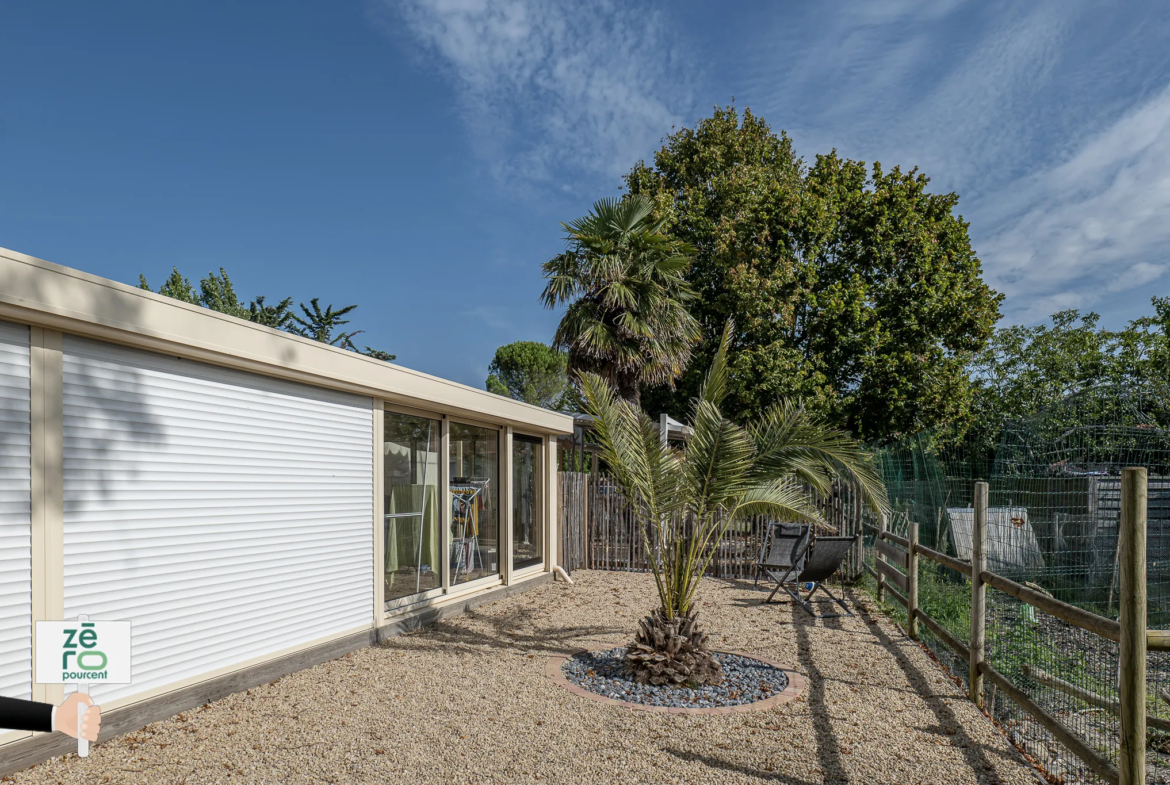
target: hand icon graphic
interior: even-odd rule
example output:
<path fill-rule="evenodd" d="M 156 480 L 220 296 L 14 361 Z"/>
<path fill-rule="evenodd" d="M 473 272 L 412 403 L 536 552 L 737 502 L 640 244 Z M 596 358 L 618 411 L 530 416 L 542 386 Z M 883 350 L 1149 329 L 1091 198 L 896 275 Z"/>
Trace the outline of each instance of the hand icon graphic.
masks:
<path fill-rule="evenodd" d="M 82 693 L 72 693 L 56 710 L 54 716 L 54 730 L 58 730 L 74 738 L 80 738 L 91 742 L 96 741 L 100 730 L 101 719 L 99 706 L 94 705 L 90 697 Z M 82 713 L 80 725 L 78 721 L 78 713 Z"/>

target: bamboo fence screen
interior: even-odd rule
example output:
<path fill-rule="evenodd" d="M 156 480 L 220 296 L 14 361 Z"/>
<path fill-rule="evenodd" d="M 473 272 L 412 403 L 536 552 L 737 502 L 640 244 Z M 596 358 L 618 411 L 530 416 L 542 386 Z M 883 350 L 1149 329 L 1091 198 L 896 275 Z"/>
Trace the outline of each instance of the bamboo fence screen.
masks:
<path fill-rule="evenodd" d="M 559 474 L 558 485 L 560 496 L 560 564 L 565 570 L 586 569 L 629 571 L 645 571 L 649 569 L 647 548 L 634 510 L 609 476 L 601 473 L 564 471 Z M 732 523 L 719 542 L 706 574 L 727 579 L 752 579 L 769 521 L 766 516 L 755 516 L 749 519 Z M 863 506 L 860 496 L 850 483 L 837 482 L 829 493 L 813 495 L 828 524 L 840 535 L 853 535 L 862 533 Z M 860 540 L 842 567 L 842 577 L 849 580 L 859 577 L 865 566 Z"/>

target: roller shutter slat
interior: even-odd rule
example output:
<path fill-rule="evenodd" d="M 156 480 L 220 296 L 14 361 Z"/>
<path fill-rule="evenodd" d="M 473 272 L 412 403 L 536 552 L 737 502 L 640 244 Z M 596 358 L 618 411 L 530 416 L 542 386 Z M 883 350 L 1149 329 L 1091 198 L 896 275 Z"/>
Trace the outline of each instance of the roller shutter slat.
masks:
<path fill-rule="evenodd" d="M 109 701 L 172 684 L 372 621 L 373 540 L 372 413 L 368 399 L 68 336 L 64 337 L 65 601 L 67 618 L 83 612 L 93 617 L 134 621 L 134 684 L 92 687 L 95 701 Z"/>
<path fill-rule="evenodd" d="M 29 329 L 0 321 L 0 695 L 28 699 L 32 697 L 31 532 L 30 365 Z"/>

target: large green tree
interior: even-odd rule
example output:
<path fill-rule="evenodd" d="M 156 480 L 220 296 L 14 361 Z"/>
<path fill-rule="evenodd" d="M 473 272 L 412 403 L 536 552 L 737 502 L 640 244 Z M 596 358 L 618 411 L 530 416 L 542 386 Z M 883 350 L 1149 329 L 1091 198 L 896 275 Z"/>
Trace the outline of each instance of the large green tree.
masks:
<path fill-rule="evenodd" d="M 560 410 L 570 409 L 577 400 L 567 374 L 567 355 L 540 342 L 528 341 L 519 341 L 502 346 L 497 349 L 490 365 L 486 385 L 488 391 L 541 407 Z"/>
<path fill-rule="evenodd" d="M 630 193 L 654 199 L 665 230 L 696 249 L 687 279 L 699 296 L 688 304 L 704 331 L 696 360 L 674 390 L 647 390 L 647 408 L 682 415 L 701 384 L 701 370 L 714 353 L 722 327 L 731 318 L 737 323 L 729 360 L 729 392 L 725 409 L 734 419 L 749 420 L 780 399 L 795 398 L 864 439 L 887 438 L 965 417 L 971 400 L 966 364 L 991 335 L 1002 297 L 985 284 L 963 220 L 955 214 L 957 195 L 930 193 L 924 174 L 850 160 L 830 152 L 808 167 L 794 152 L 790 139 L 750 112 L 727 108 L 669 136 L 651 164 L 639 163 L 625 178 Z"/>
<path fill-rule="evenodd" d="M 692 248 L 664 232 L 664 220 L 653 216 L 653 202 L 636 195 L 625 199 L 607 198 L 596 201 L 590 214 L 563 226 L 566 231 L 566 250 L 542 265 L 547 283 L 541 298 L 547 308 L 568 304 L 555 335 L 553 347 L 567 352 L 570 373 L 595 372 L 612 385 L 623 399 L 637 404 L 644 385 L 670 385 L 686 367 L 699 334 L 697 322 L 686 307 L 694 295 L 683 278 L 690 265 Z"/>

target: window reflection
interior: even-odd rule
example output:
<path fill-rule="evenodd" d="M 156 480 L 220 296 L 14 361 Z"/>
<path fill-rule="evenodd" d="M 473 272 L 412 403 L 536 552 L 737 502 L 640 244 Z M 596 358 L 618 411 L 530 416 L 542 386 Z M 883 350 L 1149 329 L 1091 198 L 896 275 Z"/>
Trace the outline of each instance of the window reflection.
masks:
<path fill-rule="evenodd" d="M 499 573 L 500 548 L 498 498 L 499 490 L 499 433 L 495 429 L 452 423 L 449 427 L 451 530 L 450 568 L 452 586 Z"/>
<path fill-rule="evenodd" d="M 521 569 L 542 563 L 544 550 L 543 502 L 542 443 L 538 438 L 519 435 L 513 435 L 512 464 L 513 480 L 512 493 L 513 515 L 512 531 L 513 553 L 513 569 Z"/>
<path fill-rule="evenodd" d="M 441 424 L 439 420 L 387 411 L 384 415 L 384 547 L 385 601 L 389 602 L 441 587 L 441 545 L 438 501 Z"/>

